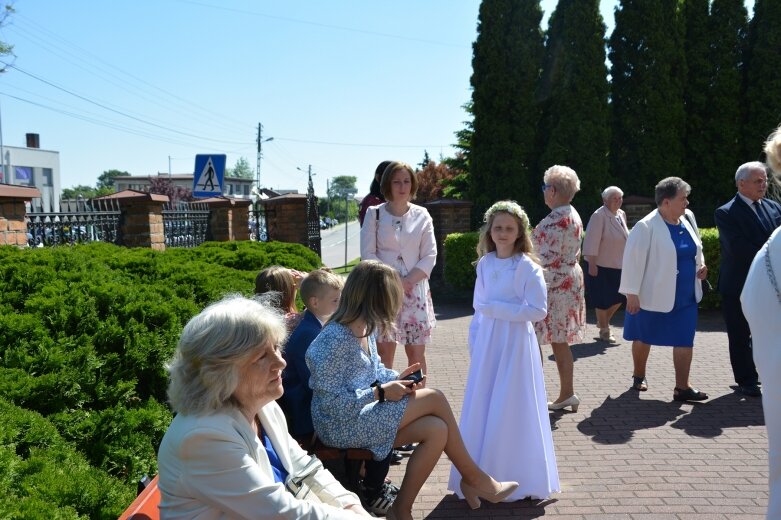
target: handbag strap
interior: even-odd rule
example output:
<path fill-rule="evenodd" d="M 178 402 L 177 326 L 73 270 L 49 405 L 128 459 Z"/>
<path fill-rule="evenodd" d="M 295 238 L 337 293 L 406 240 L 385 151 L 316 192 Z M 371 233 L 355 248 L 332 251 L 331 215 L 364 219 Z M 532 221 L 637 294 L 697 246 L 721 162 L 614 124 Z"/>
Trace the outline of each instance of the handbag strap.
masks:
<path fill-rule="evenodd" d="M 775 291 L 779 303 L 781 303 L 781 291 L 773 269 L 770 254 L 770 239 L 764 244 L 765 254 L 765 263 L 768 276 Z"/>

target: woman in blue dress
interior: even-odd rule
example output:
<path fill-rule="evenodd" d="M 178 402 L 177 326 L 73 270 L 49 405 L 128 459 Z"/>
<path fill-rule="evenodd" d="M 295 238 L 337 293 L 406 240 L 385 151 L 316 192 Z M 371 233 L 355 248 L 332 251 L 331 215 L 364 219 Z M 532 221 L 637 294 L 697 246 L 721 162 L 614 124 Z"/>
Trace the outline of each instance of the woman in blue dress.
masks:
<path fill-rule="evenodd" d="M 481 499 L 496 503 L 509 496 L 518 486 L 518 482 L 497 482 L 477 466 L 467 451 L 450 405 L 442 392 L 422 387 L 421 380 L 405 379 L 421 368 L 418 362 L 399 373 L 384 367 L 378 356 L 375 337 L 392 332 L 404 295 L 400 276 L 394 268 L 376 260 L 367 260 L 359 263 L 352 271 L 346 281 L 337 310 L 306 352 L 306 363 L 311 372 L 310 385 L 313 391 L 312 416 L 315 431 L 325 444 L 339 448 L 362 448 L 370 450 L 376 460 L 384 459 L 394 446 L 412 443 L 420 443 L 411 455 L 397 496 L 386 517 L 390 519 L 412 520 L 412 507 L 418 493 L 444 451 L 461 474 L 461 492 L 472 508 L 478 507 Z"/>
<path fill-rule="evenodd" d="M 678 177 L 668 177 L 659 182 L 655 189 L 655 200 L 658 207 L 634 226 L 628 238 L 624 254 L 619 292 L 626 295 L 627 301 L 623 338 L 631 341 L 634 366 L 633 389 L 647 391 L 646 367 L 651 345 L 672 346 L 676 384 L 673 395 L 675 401 L 700 401 L 708 399 L 708 395 L 691 386 L 689 379 L 697 315 L 697 304 L 702 298 L 701 282 L 707 275 L 699 234 L 693 214 L 687 210 L 690 185 Z"/>

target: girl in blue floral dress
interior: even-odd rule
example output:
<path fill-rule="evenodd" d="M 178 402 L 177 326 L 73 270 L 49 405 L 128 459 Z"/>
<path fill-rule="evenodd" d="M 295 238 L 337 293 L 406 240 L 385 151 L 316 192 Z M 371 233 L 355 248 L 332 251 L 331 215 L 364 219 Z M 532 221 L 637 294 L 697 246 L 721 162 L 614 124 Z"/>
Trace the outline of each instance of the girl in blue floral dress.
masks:
<path fill-rule="evenodd" d="M 377 354 L 375 335 L 391 334 L 404 296 L 400 276 L 394 268 L 375 260 L 368 260 L 357 264 L 346 281 L 338 308 L 306 353 L 306 361 L 311 373 L 310 386 L 313 390 L 312 415 L 315 431 L 325 444 L 339 448 L 369 448 L 377 461 L 385 458 L 393 447 L 411 443 L 420 443 L 410 457 L 400 490 L 387 518 L 411 519 L 414 500 L 444 451 L 461 474 L 460 488 L 471 508 L 479 507 L 481 498 L 496 503 L 511 494 L 519 485 L 515 482 L 497 482 L 477 466 L 466 450 L 450 405 L 439 390 L 423 388 L 420 383 L 405 378 L 420 368 L 417 363 L 398 373 L 383 366 Z"/>

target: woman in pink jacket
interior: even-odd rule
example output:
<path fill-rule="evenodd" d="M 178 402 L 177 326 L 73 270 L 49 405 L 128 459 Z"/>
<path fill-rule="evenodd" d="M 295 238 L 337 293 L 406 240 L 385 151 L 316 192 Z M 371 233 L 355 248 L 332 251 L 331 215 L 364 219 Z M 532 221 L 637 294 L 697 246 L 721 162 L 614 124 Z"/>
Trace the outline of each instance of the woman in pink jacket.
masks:
<path fill-rule="evenodd" d="M 602 192 L 603 205 L 593 213 L 587 227 L 582 252 L 588 266 L 585 282 L 587 299 L 595 308 L 600 340 L 611 343 L 617 342 L 610 330 L 610 320 L 617 310 L 627 299 L 618 290 L 620 283 L 623 254 L 629 232 L 625 212 L 620 209 L 623 201 L 623 191 L 615 186 L 610 186 Z"/>
<path fill-rule="evenodd" d="M 407 367 L 419 362 L 423 373 L 427 373 L 425 346 L 430 340 L 431 331 L 435 324 L 435 319 L 428 279 L 435 264 L 437 252 L 432 219 L 425 208 L 410 202 L 417 192 L 418 182 L 414 169 L 404 162 L 391 162 L 384 171 L 380 183 L 386 203 L 368 208 L 361 231 L 361 258 L 378 260 L 395 268 L 401 275 L 405 295 L 402 309 L 396 321 L 397 330 L 394 336 L 378 338 L 377 345 L 380 358 L 387 368 L 392 368 L 397 342 L 404 344 L 408 359 Z"/>

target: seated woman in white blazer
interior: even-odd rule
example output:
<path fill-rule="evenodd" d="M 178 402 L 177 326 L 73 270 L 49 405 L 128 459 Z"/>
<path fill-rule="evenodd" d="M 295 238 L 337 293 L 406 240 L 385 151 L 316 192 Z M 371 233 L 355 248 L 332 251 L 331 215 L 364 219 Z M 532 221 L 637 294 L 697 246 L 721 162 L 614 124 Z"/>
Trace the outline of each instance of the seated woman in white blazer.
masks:
<path fill-rule="evenodd" d="M 635 225 L 629 235 L 624 252 L 619 292 L 626 295 L 627 300 L 623 339 L 631 341 L 634 365 L 633 388 L 640 391 L 647 390 L 646 367 L 651 345 L 672 346 L 676 384 L 672 397 L 677 401 L 701 401 L 708 398 L 707 394 L 692 387 L 689 380 L 697 315 L 697 304 L 702 298 L 701 282 L 707 275 L 699 234 L 693 214 L 687 210 L 690 185 L 678 177 L 668 177 L 659 182 L 655 188 L 655 200 L 658 207 Z"/>
<path fill-rule="evenodd" d="M 286 478 L 300 476 L 312 459 L 289 435 L 284 415 L 275 401 L 283 392 L 281 374 L 285 365 L 279 345 L 284 343 L 286 330 L 283 318 L 279 312 L 256 301 L 239 296 L 230 296 L 205 308 L 185 326 L 170 366 L 169 401 L 177 414 L 163 438 L 158 454 L 160 501 L 160 518 L 165 519 L 354 519 L 357 515 L 370 516 L 361 506 L 358 497 L 344 489 L 321 464 L 309 480 L 313 496 L 305 500 L 297 498 L 285 487 Z"/>

